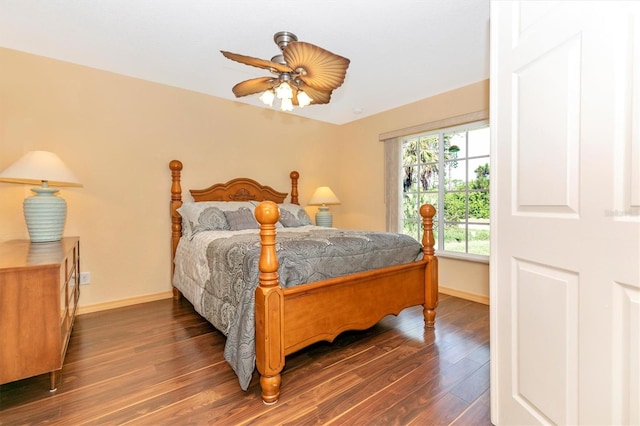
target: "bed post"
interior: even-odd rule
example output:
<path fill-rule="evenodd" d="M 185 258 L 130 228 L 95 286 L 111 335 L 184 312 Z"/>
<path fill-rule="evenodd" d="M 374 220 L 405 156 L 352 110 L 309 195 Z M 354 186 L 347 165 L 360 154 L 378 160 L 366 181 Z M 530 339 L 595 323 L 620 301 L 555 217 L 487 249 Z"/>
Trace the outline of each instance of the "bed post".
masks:
<path fill-rule="evenodd" d="M 279 210 L 277 204 L 271 201 L 264 201 L 255 208 L 255 215 L 260 225 L 261 251 L 259 261 L 259 284 L 255 292 L 255 315 L 256 329 L 255 333 L 256 363 L 260 376 L 260 383 L 262 391 L 262 399 L 265 404 L 274 404 L 279 400 L 281 377 L 280 373 L 284 367 L 284 296 L 283 291 L 279 284 L 278 265 L 278 260 L 275 247 L 276 233 L 275 225 L 279 218 Z"/>
<path fill-rule="evenodd" d="M 180 181 L 183 164 L 177 160 L 172 160 L 169 164 L 172 179 L 171 192 L 171 200 L 170 204 L 171 220 L 172 249 L 171 254 L 171 277 L 173 277 L 174 271 L 174 260 L 179 240 L 182 234 L 182 219 L 180 215 L 177 211 L 183 204 L 181 195 L 182 191 Z M 180 292 L 173 286 L 173 298 L 178 299 L 181 297 Z"/>
<path fill-rule="evenodd" d="M 298 195 L 298 184 L 299 174 L 297 171 L 293 171 L 290 173 L 291 185 L 291 203 L 294 204 L 298 204 L 299 206 Z"/>
<path fill-rule="evenodd" d="M 425 279 L 425 303 L 423 306 L 423 313 L 426 327 L 435 327 L 435 310 L 438 304 L 438 258 L 436 257 L 434 248 L 435 242 L 433 234 L 433 218 L 436 212 L 434 206 L 430 204 L 425 204 L 420 207 L 420 213 L 422 217 L 423 227 L 423 233 L 422 242 L 424 259 L 428 261 L 426 268 Z"/>

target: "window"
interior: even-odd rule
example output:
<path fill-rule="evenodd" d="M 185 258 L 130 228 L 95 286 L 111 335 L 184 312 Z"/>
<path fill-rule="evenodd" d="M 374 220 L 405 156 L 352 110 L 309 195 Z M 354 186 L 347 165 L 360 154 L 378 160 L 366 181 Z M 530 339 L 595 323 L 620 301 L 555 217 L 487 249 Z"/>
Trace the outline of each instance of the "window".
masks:
<path fill-rule="evenodd" d="M 487 121 L 413 135 L 402 138 L 401 159 L 402 163 L 401 232 L 421 240 L 422 225 L 418 207 L 425 203 L 433 204 L 437 211 L 434 221 L 434 234 L 437 250 L 462 254 L 466 257 L 484 257 L 489 255 L 489 232 L 490 133 Z"/>

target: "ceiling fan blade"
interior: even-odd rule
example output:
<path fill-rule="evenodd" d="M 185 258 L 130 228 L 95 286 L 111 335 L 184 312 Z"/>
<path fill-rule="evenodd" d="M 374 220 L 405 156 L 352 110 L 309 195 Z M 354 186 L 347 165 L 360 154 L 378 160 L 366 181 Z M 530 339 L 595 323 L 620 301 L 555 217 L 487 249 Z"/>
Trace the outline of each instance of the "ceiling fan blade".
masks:
<path fill-rule="evenodd" d="M 292 72 L 292 70 L 289 66 L 281 64 L 271 61 L 238 54 L 233 53 L 225 51 L 220 51 L 224 56 L 229 59 L 243 64 L 269 70 L 273 72 Z"/>
<path fill-rule="evenodd" d="M 341 86 L 344 81 L 350 60 L 309 43 L 301 42 L 290 42 L 285 48 L 283 54 L 286 64 L 295 72 L 301 72 L 300 79 L 309 86 L 319 90 L 333 90 Z"/>
<path fill-rule="evenodd" d="M 312 99 L 311 104 L 326 104 L 330 102 L 332 91 L 330 90 L 327 91 L 323 90 L 317 90 L 303 83 L 300 85 L 299 89 L 303 91 Z"/>
<path fill-rule="evenodd" d="M 241 97 L 265 91 L 271 89 L 274 85 L 278 83 L 278 79 L 270 77 L 261 77 L 244 81 L 237 84 L 231 89 L 236 97 Z"/>

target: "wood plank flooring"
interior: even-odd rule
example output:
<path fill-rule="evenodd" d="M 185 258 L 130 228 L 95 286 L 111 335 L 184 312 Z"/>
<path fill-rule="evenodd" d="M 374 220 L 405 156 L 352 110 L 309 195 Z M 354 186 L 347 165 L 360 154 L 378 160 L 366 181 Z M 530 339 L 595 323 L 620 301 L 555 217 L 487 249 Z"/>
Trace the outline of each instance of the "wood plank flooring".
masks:
<path fill-rule="evenodd" d="M 48 374 L 0 386 L 0 425 L 54 424 L 59 425 L 235 425 L 239 424 L 276 425 L 348 424 L 354 425 L 489 425 L 489 310 L 487 306 L 442 294 L 435 329 L 425 329 L 420 307 L 404 310 L 398 317 L 388 316 L 369 330 L 343 333 L 332 344 L 321 342 L 287 357 L 282 379 L 281 400 L 275 405 L 267 406 L 262 403 L 256 373 L 247 392 L 240 390 L 236 377 L 223 358 L 224 336 L 198 315 L 187 301 L 164 300 L 78 316 L 56 392 L 48 392 Z"/>

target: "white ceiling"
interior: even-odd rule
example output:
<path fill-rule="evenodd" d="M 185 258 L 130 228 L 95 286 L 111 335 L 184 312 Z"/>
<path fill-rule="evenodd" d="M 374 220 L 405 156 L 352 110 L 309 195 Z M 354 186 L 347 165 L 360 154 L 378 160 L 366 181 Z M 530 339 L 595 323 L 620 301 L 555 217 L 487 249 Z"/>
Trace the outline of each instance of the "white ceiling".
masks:
<path fill-rule="evenodd" d="M 268 71 L 234 62 L 222 57 L 220 49 L 267 60 L 280 52 L 273 40 L 273 34 L 283 30 L 295 33 L 300 40 L 317 45 L 351 60 L 344 84 L 333 92 L 331 103 L 298 109 L 293 114 L 331 123 L 342 124 L 489 78 L 489 0 L 90 0 L 0 0 L 0 46 L 44 56 L 263 107 L 256 95 L 236 99 L 231 90 L 234 84 L 253 77 L 268 76 Z"/>

